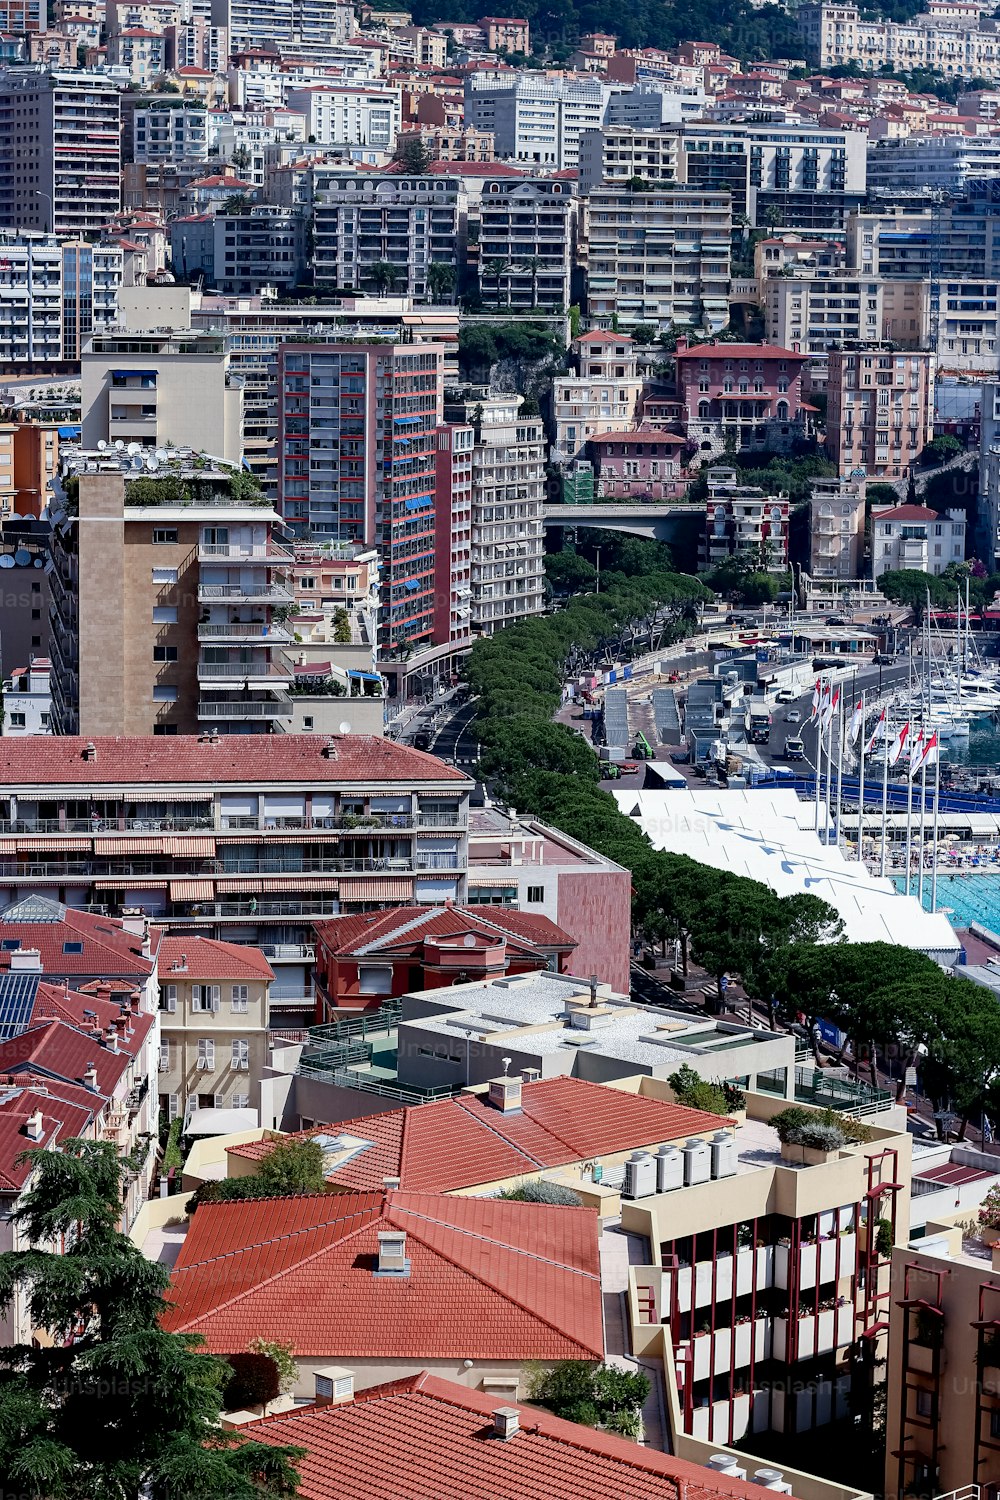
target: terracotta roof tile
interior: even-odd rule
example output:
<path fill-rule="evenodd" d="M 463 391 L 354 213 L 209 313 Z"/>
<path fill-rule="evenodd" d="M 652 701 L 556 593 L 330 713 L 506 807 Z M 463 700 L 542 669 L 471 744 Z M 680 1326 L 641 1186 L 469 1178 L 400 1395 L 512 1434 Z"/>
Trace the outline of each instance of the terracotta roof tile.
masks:
<path fill-rule="evenodd" d="M 450 1192 L 603 1156 L 658 1144 L 717 1129 L 724 1123 L 719 1116 L 574 1078 L 560 1077 L 523 1084 L 520 1113 L 505 1114 L 490 1105 L 485 1095 L 466 1095 L 426 1105 L 392 1110 L 310 1130 L 302 1135 L 348 1135 L 372 1144 L 329 1172 L 329 1182 L 348 1191 L 380 1190 L 386 1176 L 399 1177 L 404 1190 Z M 230 1155 L 258 1162 L 273 1149 L 273 1138 L 231 1147 Z"/>
<path fill-rule="evenodd" d="M 251 946 L 202 937 L 165 937 L 160 942 L 158 970 L 161 982 L 169 980 L 172 974 L 183 973 L 185 980 L 196 982 L 207 980 L 274 979 L 274 972 L 260 950 Z M 183 970 L 174 969 L 183 958 L 187 960 Z"/>
<path fill-rule="evenodd" d="M 86 737 L 8 738 L 0 740 L 0 785 L 106 784 L 127 783 L 159 785 L 237 783 L 400 781 L 451 781 L 468 784 L 465 774 L 425 753 L 378 737 L 356 734 L 335 737 L 336 758 L 323 756 L 324 736 L 311 734 L 272 736 L 226 735 L 215 745 L 194 736 L 161 737 L 99 737 L 93 740 L 97 759 L 85 760 Z"/>
<path fill-rule="evenodd" d="M 314 924 L 316 935 L 330 953 L 340 955 L 357 952 L 362 948 L 366 951 L 419 951 L 427 937 L 441 938 L 479 931 L 487 936 L 512 938 L 536 950 L 549 947 L 570 948 L 576 946 L 575 940 L 546 917 L 505 908 L 425 907 L 396 908 L 377 913 L 360 913 Z"/>
<path fill-rule="evenodd" d="M 492 1436 L 494 1410 L 516 1404 L 422 1372 L 414 1376 L 358 1392 L 350 1404 L 303 1408 L 248 1425 L 240 1430 L 256 1441 L 305 1447 L 307 1456 L 299 1462 L 299 1494 L 306 1500 L 371 1500 L 374 1462 L 378 1476 L 378 1491 L 397 1500 L 568 1500 L 618 1495 L 631 1500 L 751 1500 L 761 1490 L 748 1482 L 724 1478 L 697 1465 L 612 1435 L 562 1420 L 534 1407 L 519 1406 L 519 1432 L 503 1443 Z"/>
<path fill-rule="evenodd" d="M 0 914 L 0 940 L 18 941 L 21 950 L 38 949 L 44 974 L 62 976 L 99 976 L 103 979 L 129 978 L 138 983 L 143 983 L 153 970 L 161 935 L 155 928 L 150 931 L 150 957 L 142 954 L 142 937 L 125 930 L 115 919 L 70 908 L 32 894 L 7 906 Z M 10 966 L 10 951 L 0 947 L 0 970 Z M 36 913 L 48 919 L 32 920 Z M 82 945 L 82 951 L 75 951 L 77 943 Z"/>
<path fill-rule="evenodd" d="M 405 1192 L 331 1195 L 200 1205 L 175 1266 L 165 1327 L 201 1334 L 212 1353 L 243 1349 L 254 1334 L 289 1342 L 298 1357 L 396 1359 L 600 1359 L 604 1352 L 597 1215 L 591 1210 Z M 405 1277 L 375 1276 L 380 1229 L 405 1230 L 410 1273 Z"/>

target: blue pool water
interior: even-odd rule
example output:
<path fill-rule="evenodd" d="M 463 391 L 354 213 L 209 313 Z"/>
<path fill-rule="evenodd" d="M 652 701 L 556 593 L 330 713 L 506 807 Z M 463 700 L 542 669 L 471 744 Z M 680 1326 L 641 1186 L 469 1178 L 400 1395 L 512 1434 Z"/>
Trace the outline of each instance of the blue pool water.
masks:
<path fill-rule="evenodd" d="M 954 928 L 967 928 L 971 922 L 976 922 L 995 932 L 1000 931 L 1000 874 L 974 875 L 958 873 L 954 875 L 938 873 L 938 910 L 950 910 L 949 918 Z M 923 906 L 929 911 L 931 903 L 930 879 L 925 870 Z M 905 890 L 905 880 L 893 876 L 893 882 L 899 890 Z M 916 894 L 915 879 L 911 884 L 911 893 Z"/>

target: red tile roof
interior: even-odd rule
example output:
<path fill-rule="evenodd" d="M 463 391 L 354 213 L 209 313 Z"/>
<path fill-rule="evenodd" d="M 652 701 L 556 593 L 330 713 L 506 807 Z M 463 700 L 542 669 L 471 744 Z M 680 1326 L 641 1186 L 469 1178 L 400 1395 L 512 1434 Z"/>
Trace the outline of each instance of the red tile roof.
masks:
<path fill-rule="evenodd" d="M 274 972 L 261 951 L 251 946 L 201 937 L 165 937 L 160 942 L 158 972 L 161 983 L 169 981 L 171 977 L 182 973 L 185 979 L 193 982 L 227 980 L 257 979 L 274 980 Z M 180 968 L 182 958 L 187 962 Z"/>
<path fill-rule="evenodd" d="M 604 1350 L 597 1215 L 591 1210 L 406 1192 L 300 1196 L 199 1206 L 176 1262 L 169 1295 L 173 1305 L 162 1321 L 168 1329 L 200 1334 L 211 1352 L 242 1350 L 254 1334 L 290 1343 L 297 1357 L 421 1360 L 438 1358 L 518 1361 L 602 1358 Z M 376 1276 L 379 1230 L 405 1230 L 408 1276 Z"/>
<path fill-rule="evenodd" d="M 699 1466 L 605 1432 L 565 1421 L 537 1408 L 519 1405 L 519 1432 L 504 1442 L 492 1437 L 494 1410 L 517 1404 L 469 1389 L 426 1372 L 358 1392 L 352 1402 L 334 1406 L 308 1407 L 246 1425 L 241 1431 L 257 1442 L 294 1445 L 308 1450 L 298 1465 L 302 1500 L 367 1500 L 374 1494 L 373 1472 L 378 1472 L 378 1491 L 397 1500 L 588 1500 L 611 1496 L 639 1500 L 754 1500 L 761 1488 L 746 1481 L 728 1479 Z"/>
<path fill-rule="evenodd" d="M 73 1084 L 82 1082 L 92 1063 L 97 1073 L 97 1091 L 107 1097 L 111 1096 L 123 1075 L 140 1052 L 154 1025 L 155 1018 L 147 1013 L 130 1017 L 131 1037 L 119 1036 L 118 1051 L 114 1052 L 86 1029 L 59 1019 L 40 1020 L 19 1035 L 0 1043 L 0 1073 L 22 1077 L 36 1073 Z"/>
<path fill-rule="evenodd" d="M 34 737 L 0 739 L 0 785 L 125 784 L 159 785 L 236 783 L 450 781 L 471 785 L 467 776 L 430 755 L 379 737 L 358 734 L 333 736 L 336 757 L 324 756 L 324 736 L 312 734 L 271 736 L 224 735 L 215 744 L 196 736 L 161 737 L 147 736 L 123 737 Z M 89 742 L 96 747 L 96 759 L 88 760 L 83 756 Z"/>
<path fill-rule="evenodd" d="M 103 979 L 130 979 L 141 985 L 152 972 L 161 937 L 157 929 L 150 929 L 150 956 L 143 956 L 143 938 L 124 929 L 115 919 L 71 908 L 32 895 L 7 907 L 0 914 L 0 940 L 19 941 L 20 950 L 33 949 L 39 951 L 43 972 L 50 976 L 99 976 Z M 0 972 L 10 966 L 11 952 L 0 947 Z M 32 914 L 49 909 L 56 920 L 32 920 Z M 67 943 L 73 948 L 82 943 L 82 951 L 65 951 Z"/>
<path fill-rule="evenodd" d="M 782 347 L 765 344 L 722 343 L 702 344 L 676 351 L 676 358 L 709 357 L 770 359 L 790 359 L 803 363 L 806 357 Z"/>
<path fill-rule="evenodd" d="M 5 1080 L 0 1080 L 0 1193 L 17 1193 L 24 1185 L 31 1171 L 30 1161 L 19 1161 L 22 1153 L 33 1148 L 51 1149 L 59 1142 L 82 1135 L 104 1103 L 103 1099 L 93 1095 L 85 1096 L 82 1090 L 75 1091 L 81 1096 L 77 1101 L 56 1097 L 48 1085 L 39 1091 L 19 1077 L 13 1087 L 4 1087 Z M 39 1109 L 42 1113 L 42 1134 L 36 1141 L 28 1136 L 26 1122 Z"/>
<path fill-rule="evenodd" d="M 536 950 L 552 948 L 571 949 L 577 941 L 546 917 L 504 908 L 427 907 L 409 906 L 373 913 L 364 913 L 336 918 L 315 924 L 316 935 L 331 955 L 339 955 L 363 952 L 419 952 L 427 938 L 459 937 L 468 933 L 481 933 L 494 939 L 505 937 Z"/>
<path fill-rule="evenodd" d="M 346 1135 L 370 1142 L 371 1146 L 329 1173 L 329 1182 L 346 1190 L 356 1191 L 380 1189 L 386 1176 L 399 1177 L 404 1190 L 452 1192 L 598 1157 L 663 1143 L 720 1128 L 725 1123 L 720 1117 L 575 1078 L 561 1077 L 523 1084 L 521 1113 L 504 1114 L 489 1104 L 485 1095 L 466 1095 L 426 1105 L 392 1110 L 311 1130 L 302 1135 Z M 230 1147 L 230 1154 L 245 1160 L 260 1160 L 274 1148 L 272 1139 Z"/>
<path fill-rule="evenodd" d="M 892 507 L 872 511 L 873 518 L 882 520 L 917 521 L 935 521 L 941 519 L 938 513 L 926 507 L 910 504 L 903 504 Z"/>

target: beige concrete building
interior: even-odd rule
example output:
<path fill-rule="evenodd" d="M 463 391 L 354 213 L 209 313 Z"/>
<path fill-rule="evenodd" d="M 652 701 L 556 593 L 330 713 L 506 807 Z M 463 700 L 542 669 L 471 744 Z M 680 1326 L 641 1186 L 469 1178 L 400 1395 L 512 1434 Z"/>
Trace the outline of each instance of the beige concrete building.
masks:
<path fill-rule="evenodd" d="M 581 454 L 588 439 L 601 432 L 626 430 L 637 425 L 637 417 L 643 382 L 638 373 L 638 364 L 633 340 L 628 335 L 594 331 L 582 335 L 574 341 L 570 352 L 575 356 L 579 374 L 557 377 L 553 383 L 553 407 L 556 435 L 551 457 L 558 462 L 568 462 Z"/>
<path fill-rule="evenodd" d="M 853 63 L 873 73 L 883 67 L 907 70 L 928 69 L 956 78 L 990 79 L 1000 76 L 1000 34 L 994 21 L 974 18 L 967 13 L 942 15 L 936 7 L 905 22 L 877 20 L 862 14 L 857 5 L 820 3 L 801 6 L 798 12 L 798 25 L 808 60 L 822 68 Z"/>
<path fill-rule="evenodd" d="M 187 935 L 162 938 L 159 951 L 160 1019 L 158 1070 L 160 1109 L 170 1119 L 189 1116 L 195 1108 L 260 1109 L 260 1081 L 268 1059 L 269 986 L 275 974 L 259 948 Z"/>
<path fill-rule="evenodd" d="M 827 454 L 843 477 L 862 472 L 868 478 L 905 479 L 933 435 L 934 390 L 936 362 L 933 352 L 891 349 L 871 341 L 828 351 Z"/>
<path fill-rule="evenodd" d="M 53 723 L 57 733 L 94 735 L 274 732 L 291 720 L 291 665 L 281 649 L 293 639 L 284 622 L 294 603 L 287 581 L 293 558 L 271 538 L 278 517 L 246 474 L 186 450 L 163 450 L 143 468 L 141 454 L 64 449 L 54 502 L 51 592 Z"/>
<path fill-rule="evenodd" d="M 864 552 L 865 482 L 862 477 L 832 478 L 823 477 L 813 481 L 810 502 L 810 553 L 809 572 L 813 579 L 857 580 L 861 577 Z"/>
<path fill-rule="evenodd" d="M 178 446 L 216 455 L 234 465 L 242 459 L 243 383 L 229 371 L 230 341 L 219 333 L 176 330 L 166 333 L 106 333 L 93 336 L 81 357 L 81 438 L 84 448 L 96 448 L 99 442 L 133 444 L 146 448 Z"/>

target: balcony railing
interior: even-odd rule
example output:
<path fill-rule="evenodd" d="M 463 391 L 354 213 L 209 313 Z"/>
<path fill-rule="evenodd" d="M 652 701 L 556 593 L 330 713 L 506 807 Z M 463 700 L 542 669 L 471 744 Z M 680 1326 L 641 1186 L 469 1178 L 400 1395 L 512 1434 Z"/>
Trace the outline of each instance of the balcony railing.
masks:
<path fill-rule="evenodd" d="M 262 585 L 240 583 L 214 584 L 199 583 L 197 593 L 199 602 L 207 602 L 231 600 L 256 599 L 285 603 L 294 602 L 292 594 L 283 586 L 275 582 L 270 582 Z"/>
<path fill-rule="evenodd" d="M 468 822 L 458 814 L 394 813 L 344 814 L 328 816 L 229 814 L 216 819 L 207 811 L 200 815 L 185 816 L 104 818 L 100 817 L 51 819 L 34 818 L 0 819 L 0 834 L 54 835 L 77 834 L 111 836 L 141 833 L 214 831 L 224 833 L 251 831 L 355 832 L 362 835 L 381 830 L 429 829 L 464 832 Z"/>
<path fill-rule="evenodd" d="M 275 694 L 273 699 L 265 702 L 240 698 L 222 699 L 199 699 L 197 717 L 202 720 L 233 720 L 254 719 L 261 720 L 292 717 L 294 710 L 291 698 L 285 694 Z"/>
<path fill-rule="evenodd" d="M 203 642 L 231 642 L 235 645 L 241 645 L 247 641 L 259 642 L 264 646 L 274 643 L 286 644 L 294 642 L 294 634 L 283 624 L 261 621 L 248 622 L 203 622 L 198 625 L 198 641 Z"/>
<path fill-rule="evenodd" d="M 294 554 L 274 542 L 269 542 L 267 547 L 247 547 L 236 544 L 212 544 L 201 542 L 198 547 L 198 561 L 234 560 L 241 563 L 260 564 L 294 564 Z"/>
<path fill-rule="evenodd" d="M 251 663 L 243 661 L 219 663 L 199 659 L 197 666 L 198 680 L 202 682 L 217 680 L 238 682 L 266 679 L 284 682 L 293 681 L 294 674 L 290 662 L 282 655 L 273 660 L 267 659 Z"/>

